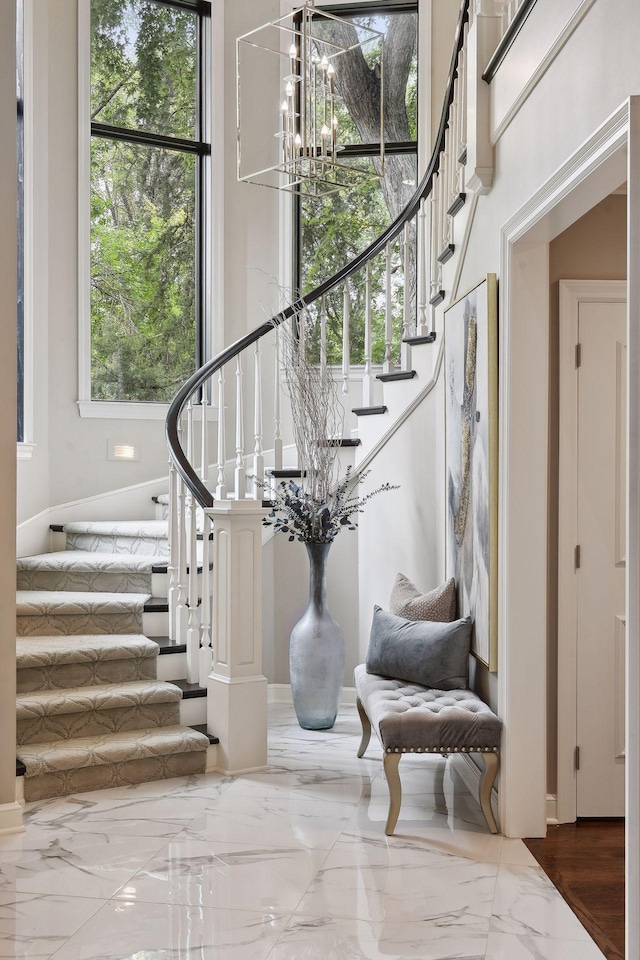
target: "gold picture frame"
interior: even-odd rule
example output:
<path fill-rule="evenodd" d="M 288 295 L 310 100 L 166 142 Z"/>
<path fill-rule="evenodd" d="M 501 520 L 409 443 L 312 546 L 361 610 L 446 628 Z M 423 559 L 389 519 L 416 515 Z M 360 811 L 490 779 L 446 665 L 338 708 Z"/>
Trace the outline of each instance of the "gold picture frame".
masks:
<path fill-rule="evenodd" d="M 455 576 L 459 617 L 471 616 L 473 621 L 471 654 L 494 673 L 498 668 L 497 603 L 498 578 L 497 561 L 498 539 L 498 348 L 497 277 L 489 273 L 483 281 L 446 309 L 444 317 L 445 415 L 446 553 L 447 576 Z"/>

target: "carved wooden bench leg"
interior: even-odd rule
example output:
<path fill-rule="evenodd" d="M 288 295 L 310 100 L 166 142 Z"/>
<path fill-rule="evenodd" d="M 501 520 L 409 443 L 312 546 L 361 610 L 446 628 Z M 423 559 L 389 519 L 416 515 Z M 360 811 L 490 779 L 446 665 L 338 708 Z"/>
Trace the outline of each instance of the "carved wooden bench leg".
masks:
<path fill-rule="evenodd" d="M 494 784 L 499 767 L 499 755 L 493 752 L 485 752 L 482 754 L 485 767 L 482 775 L 480 787 L 480 801 L 482 810 L 489 829 L 494 834 L 498 833 L 497 825 L 492 811 L 491 802 L 491 798 L 492 788 Z"/>
<path fill-rule="evenodd" d="M 387 781 L 390 799 L 388 816 L 385 831 L 385 835 L 392 835 L 394 831 L 398 818 L 401 806 L 402 795 L 400 778 L 398 768 L 402 754 L 398 753 L 390 753 L 384 755 L 384 770 Z"/>
<path fill-rule="evenodd" d="M 356 703 L 362 727 L 362 736 L 360 745 L 357 754 L 358 758 L 361 758 L 364 754 L 368 746 L 371 734 L 371 724 L 362 704 L 361 700 L 357 698 Z"/>

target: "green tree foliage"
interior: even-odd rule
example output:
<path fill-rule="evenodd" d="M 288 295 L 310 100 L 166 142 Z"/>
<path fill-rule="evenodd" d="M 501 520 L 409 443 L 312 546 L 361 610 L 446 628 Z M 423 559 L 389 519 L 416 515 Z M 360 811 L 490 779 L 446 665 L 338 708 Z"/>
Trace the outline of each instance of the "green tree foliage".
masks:
<path fill-rule="evenodd" d="M 321 200 L 305 199 L 301 201 L 301 293 L 309 291 L 351 260 L 379 235 L 411 197 L 417 175 L 416 155 L 386 155 L 384 180 L 374 180 L 361 187 L 331 194 Z M 417 137 L 417 16 L 413 14 L 352 17 L 355 27 L 363 25 L 384 33 L 386 45 L 391 48 L 385 60 L 385 130 L 388 141 L 413 140 Z M 336 78 L 338 95 L 337 113 L 340 143 L 371 143 L 377 140 L 375 132 L 379 125 L 380 86 L 378 73 L 379 51 L 370 48 L 364 55 L 357 51 L 347 54 L 337 62 Z M 382 362 L 385 354 L 384 329 L 386 297 L 385 256 L 380 256 L 371 262 L 371 301 L 373 362 Z M 403 237 L 392 248 L 392 278 L 393 354 L 398 355 L 401 336 L 404 292 L 404 260 Z M 350 286 L 351 334 L 351 361 L 360 364 L 364 357 L 365 276 L 358 276 Z M 339 363 L 342 357 L 343 294 L 341 290 L 327 297 L 327 357 L 330 363 Z M 415 244 L 412 232 L 409 256 L 415 258 Z M 336 31 L 345 29 L 331 25 L 326 28 L 337 38 Z M 412 261 L 409 281 L 415 281 L 415 265 Z M 345 47 L 356 38 L 347 34 L 343 40 Z"/>
<path fill-rule="evenodd" d="M 92 397 L 109 400 L 168 401 L 194 369 L 196 333 L 195 246 L 196 183 L 194 155 L 94 136 L 91 153 L 91 259 Z M 196 16 L 140 0 L 92 0 L 92 56 L 91 89 L 92 119 L 101 123 L 192 139 L 195 135 L 196 83 Z"/>

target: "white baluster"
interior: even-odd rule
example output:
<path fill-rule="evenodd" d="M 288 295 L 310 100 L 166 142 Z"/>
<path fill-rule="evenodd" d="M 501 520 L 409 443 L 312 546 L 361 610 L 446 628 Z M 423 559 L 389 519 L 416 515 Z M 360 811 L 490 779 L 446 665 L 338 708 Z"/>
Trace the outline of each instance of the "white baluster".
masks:
<path fill-rule="evenodd" d="M 325 295 L 323 295 L 321 299 L 320 316 L 320 362 L 322 367 L 325 368 L 327 364 L 327 316 Z"/>
<path fill-rule="evenodd" d="M 430 208 L 431 212 L 430 225 L 430 233 L 431 237 L 430 246 L 430 301 L 437 297 L 440 289 L 440 273 L 439 269 L 440 265 L 438 260 L 439 250 L 439 206 L 438 202 L 440 173 L 435 173 L 433 179 L 430 200 Z"/>
<path fill-rule="evenodd" d="M 254 499 L 261 500 L 264 495 L 263 491 L 264 471 L 263 438 L 262 407 L 261 366 L 261 354 L 260 339 L 255 344 L 254 369 L 254 437 L 255 441 L 253 463 L 253 489 Z"/>
<path fill-rule="evenodd" d="M 199 643 L 198 600 L 197 581 L 197 503 L 192 493 L 188 491 L 186 497 L 186 510 L 187 532 L 186 552 L 188 565 L 187 576 L 187 585 L 188 589 L 187 600 L 188 613 L 186 638 L 187 654 L 187 678 L 189 682 L 196 682 L 198 675 Z M 190 464 L 194 464 L 195 433 L 194 428 L 194 411 L 193 400 L 189 399 L 187 410 L 187 457 Z"/>
<path fill-rule="evenodd" d="M 212 668 L 211 603 L 211 587 L 210 570 L 211 548 L 210 537 L 212 526 L 210 516 L 205 510 L 203 524 L 202 572 L 201 577 L 201 617 L 199 661 L 199 675 L 198 682 L 201 687 L 206 687 L 208 678 Z"/>
<path fill-rule="evenodd" d="M 186 508 L 186 485 L 182 477 L 178 473 L 177 477 L 178 491 L 178 566 L 176 604 L 176 638 L 181 642 L 185 642 L 187 626 L 187 600 L 186 595 L 187 573 L 187 531 Z M 179 444 L 183 446 L 182 442 L 184 431 L 181 419 L 178 428 Z"/>
<path fill-rule="evenodd" d="M 187 541 L 188 561 L 188 623 L 186 635 L 187 657 L 187 679 L 190 683 L 197 682 L 199 675 L 199 658 L 200 638 L 198 600 L 197 547 L 197 502 L 190 492 L 187 497 L 187 507 L 188 529 Z"/>
<path fill-rule="evenodd" d="M 457 184 L 456 191 L 459 195 L 465 192 L 465 163 L 461 162 L 461 158 L 465 158 L 466 148 L 467 100 L 467 78 L 466 61 L 467 57 L 466 44 L 466 40 L 467 24 L 465 24 L 465 46 L 461 49 L 459 57 L 459 109 L 458 113 L 459 121 L 459 151 L 457 157 Z"/>
<path fill-rule="evenodd" d="M 448 181 L 447 208 L 450 208 L 455 198 L 455 188 L 457 183 L 456 170 L 458 150 L 457 137 L 457 115 L 458 111 L 457 96 L 457 81 L 454 81 L 454 93 L 452 102 L 450 106 L 449 119 L 449 126 L 446 132 L 447 143 L 449 162 Z"/>
<path fill-rule="evenodd" d="M 274 365 L 274 469 L 278 470 L 282 469 L 282 461 L 283 447 L 281 435 L 281 393 L 280 370 L 280 340 L 279 331 L 276 327 L 275 334 Z"/>
<path fill-rule="evenodd" d="M 223 369 L 221 368 L 218 374 L 218 451 L 217 458 L 218 462 L 217 469 L 218 472 L 215 498 L 218 500 L 227 500 L 226 467 L 225 406 L 224 387 L 225 381 Z"/>
<path fill-rule="evenodd" d="M 201 408 L 201 469 L 200 474 L 203 481 L 206 485 L 209 478 L 208 447 L 208 411 L 209 407 L 206 389 L 206 385 L 202 387 Z"/>
<path fill-rule="evenodd" d="M 427 210 L 426 201 L 423 197 L 420 203 L 417 228 L 417 265 L 418 287 L 416 329 L 417 336 L 425 336 L 428 332 L 427 289 L 427 277 L 431 259 L 429 246 L 429 233 L 427 221 Z"/>
<path fill-rule="evenodd" d="M 387 374 L 394 372 L 394 367 L 392 351 L 393 343 L 392 286 L 392 247 L 391 243 L 387 243 L 385 253 L 386 262 L 385 265 L 385 292 L 386 296 L 385 303 L 385 357 L 383 365 L 383 373 Z"/>
<path fill-rule="evenodd" d="M 443 153 L 443 175 L 441 183 L 440 199 L 442 223 L 442 240 L 441 253 L 445 251 L 446 246 L 451 243 L 451 219 L 447 212 L 449 203 L 451 179 L 450 166 L 450 147 L 449 136 L 445 137 L 445 149 Z"/>
<path fill-rule="evenodd" d="M 178 489 L 178 474 L 174 463 L 170 460 L 169 475 L 169 508 L 168 525 L 169 547 L 168 584 L 169 628 L 169 638 L 175 642 L 177 636 L 176 615 L 176 609 L 178 601 L 178 562 L 179 540 L 179 512 Z"/>
<path fill-rule="evenodd" d="M 342 393 L 345 395 L 349 393 L 350 367 L 350 292 L 349 281 L 347 277 L 344 282 L 343 299 L 343 331 L 342 354 Z"/>
<path fill-rule="evenodd" d="M 401 369 L 406 370 L 411 369 L 411 346 L 403 341 L 409 337 L 411 333 L 410 324 L 410 303 L 411 299 L 409 287 L 410 236 L 410 226 L 409 222 L 405 222 L 403 233 L 402 246 L 403 281 L 403 308 L 402 327 L 401 350 Z"/>
<path fill-rule="evenodd" d="M 365 321 L 364 344 L 364 362 L 365 360 L 363 379 L 363 406 L 373 406 L 372 344 L 371 298 L 371 262 L 369 259 L 366 264 L 365 283 Z"/>
<path fill-rule="evenodd" d="M 298 316 L 298 343 L 299 357 L 303 360 L 306 356 L 306 344 L 307 322 L 307 312 L 305 307 Z"/>
<path fill-rule="evenodd" d="M 243 377 L 241 355 L 237 355 L 236 374 L 236 452 L 235 475 L 235 499 L 244 499 L 246 496 L 246 477 L 244 463 L 244 449 L 243 394 L 242 383 Z"/>

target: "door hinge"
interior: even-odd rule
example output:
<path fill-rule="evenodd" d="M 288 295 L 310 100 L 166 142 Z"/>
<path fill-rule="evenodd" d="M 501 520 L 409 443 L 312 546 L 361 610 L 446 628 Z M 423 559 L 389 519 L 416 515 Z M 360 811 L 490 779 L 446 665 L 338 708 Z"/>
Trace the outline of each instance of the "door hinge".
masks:
<path fill-rule="evenodd" d="M 575 770 L 579 772 L 580 766 L 580 746 L 575 746 L 574 764 Z"/>
<path fill-rule="evenodd" d="M 580 568 L 581 564 L 581 549 L 580 545 L 576 545 L 574 551 L 574 569 L 576 570 Z"/>
<path fill-rule="evenodd" d="M 577 343 L 575 347 L 575 366 L 577 370 L 581 365 L 581 343 Z"/>

